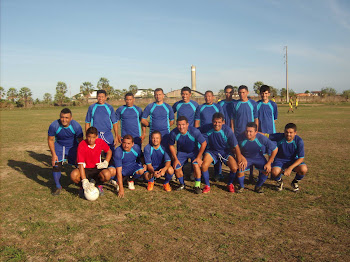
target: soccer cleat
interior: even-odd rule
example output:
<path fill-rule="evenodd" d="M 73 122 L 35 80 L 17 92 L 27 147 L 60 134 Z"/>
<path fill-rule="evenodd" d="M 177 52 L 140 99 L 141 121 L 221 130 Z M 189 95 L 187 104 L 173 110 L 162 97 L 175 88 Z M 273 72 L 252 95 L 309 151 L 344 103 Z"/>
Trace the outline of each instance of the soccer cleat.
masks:
<path fill-rule="evenodd" d="M 254 190 L 256 193 L 263 194 L 264 193 L 262 189 L 262 187 L 258 187 L 256 185 Z"/>
<path fill-rule="evenodd" d="M 227 185 L 228 192 L 232 193 L 236 192 L 235 191 L 233 184 L 228 184 L 230 185 Z"/>
<path fill-rule="evenodd" d="M 196 194 L 201 194 L 202 192 L 201 188 L 199 187 L 194 187 L 194 190 Z"/>
<path fill-rule="evenodd" d="M 102 185 L 98 185 L 97 187 L 99 191 L 99 196 L 104 196 L 105 194 L 103 188 L 103 186 Z"/>
<path fill-rule="evenodd" d="M 210 191 L 210 186 L 206 185 L 205 186 L 202 191 L 202 193 L 209 193 Z"/>
<path fill-rule="evenodd" d="M 134 181 L 128 181 L 128 188 L 131 190 L 135 190 Z"/>
<path fill-rule="evenodd" d="M 53 196 L 57 196 L 60 195 L 60 194 L 62 190 L 62 186 L 61 188 L 57 188 L 51 193 Z"/>
<path fill-rule="evenodd" d="M 180 185 L 176 190 L 176 191 L 180 191 L 184 189 L 185 189 L 185 185 L 184 184 L 180 184 Z"/>
<path fill-rule="evenodd" d="M 243 193 L 244 191 L 244 187 L 238 186 L 237 190 L 235 191 L 238 193 Z"/>
<path fill-rule="evenodd" d="M 291 182 L 292 190 L 295 192 L 299 191 L 298 181 L 296 180 L 294 180 Z"/>
<path fill-rule="evenodd" d="M 119 186 L 117 182 L 118 181 L 116 181 L 112 179 L 109 181 L 111 185 L 115 187 L 115 191 L 118 192 L 119 192 Z"/>
<path fill-rule="evenodd" d="M 154 187 L 154 182 L 148 182 L 147 190 L 150 191 L 152 191 Z"/>
<path fill-rule="evenodd" d="M 163 183 L 163 187 L 166 192 L 170 192 L 171 190 L 170 184 L 168 183 L 164 184 Z"/>
<path fill-rule="evenodd" d="M 280 180 L 276 181 L 276 190 L 278 191 L 282 191 L 283 189 L 283 182 L 282 177 Z"/>

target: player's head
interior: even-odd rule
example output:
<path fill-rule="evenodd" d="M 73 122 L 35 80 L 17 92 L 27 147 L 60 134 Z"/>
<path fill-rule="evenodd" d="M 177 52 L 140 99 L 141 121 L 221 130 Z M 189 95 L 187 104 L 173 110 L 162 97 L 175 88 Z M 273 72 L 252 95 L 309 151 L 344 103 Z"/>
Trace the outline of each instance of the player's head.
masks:
<path fill-rule="evenodd" d="M 241 100 L 246 101 L 248 98 L 249 90 L 248 92 L 248 87 L 244 85 L 240 85 L 242 86 L 239 86 L 238 91 L 239 96 Z"/>
<path fill-rule="evenodd" d="M 257 124 L 253 122 L 248 122 L 246 126 L 245 132 L 245 136 L 250 140 L 254 140 L 258 131 L 257 128 Z"/>
<path fill-rule="evenodd" d="M 98 90 L 97 93 L 97 99 L 99 104 L 104 104 L 107 98 L 107 94 L 105 90 Z"/>
<path fill-rule="evenodd" d="M 130 151 L 134 144 L 134 140 L 133 136 L 132 136 L 128 134 L 124 136 L 122 140 L 122 146 L 123 150 L 127 151 L 128 152 Z"/>
<path fill-rule="evenodd" d="M 130 92 L 129 92 L 127 93 L 126 93 L 124 98 L 126 105 L 126 106 L 131 107 L 133 106 L 135 98 L 134 99 L 134 94 Z"/>
<path fill-rule="evenodd" d="M 154 91 L 154 97 L 156 102 L 162 102 L 164 99 L 164 93 L 162 88 L 156 88 Z"/>
<path fill-rule="evenodd" d="M 88 145 L 94 145 L 96 140 L 98 137 L 98 131 L 95 127 L 91 127 L 87 129 L 86 134 L 86 138 Z"/>
<path fill-rule="evenodd" d="M 259 90 L 260 90 L 260 95 L 263 101 L 267 101 L 269 99 L 270 93 L 270 87 L 267 85 L 262 85 Z"/>
<path fill-rule="evenodd" d="M 284 130 L 284 134 L 287 141 L 289 142 L 293 141 L 297 133 L 297 126 L 293 123 L 289 123 L 285 126 Z"/>
<path fill-rule="evenodd" d="M 205 92 L 205 102 L 208 104 L 212 104 L 214 100 L 214 95 L 212 91 L 210 90 L 209 90 Z"/>
<path fill-rule="evenodd" d="M 189 100 L 190 102 L 191 93 L 191 89 L 187 86 L 186 86 L 182 88 L 181 91 L 181 96 L 183 101 L 187 103 Z"/>
<path fill-rule="evenodd" d="M 229 100 L 231 100 L 233 95 L 233 91 L 234 89 L 232 85 L 229 85 L 225 86 L 224 90 L 226 99 Z"/>
<path fill-rule="evenodd" d="M 151 135 L 151 139 L 152 145 L 156 147 L 160 145 L 162 137 L 161 133 L 159 131 L 155 130 L 156 131 L 153 131 Z"/>
<path fill-rule="evenodd" d="M 224 117 L 225 116 L 221 113 L 214 113 L 212 117 L 212 123 L 215 131 L 220 131 L 222 129 L 222 125 L 225 124 Z"/>
<path fill-rule="evenodd" d="M 60 120 L 61 124 L 65 127 L 68 127 L 69 126 L 72 119 L 72 113 L 70 109 L 69 108 L 65 108 L 61 110 L 60 115 Z"/>
<path fill-rule="evenodd" d="M 177 118 L 177 127 L 181 134 L 186 134 L 188 130 L 189 125 L 188 120 L 185 116 L 181 116 Z"/>

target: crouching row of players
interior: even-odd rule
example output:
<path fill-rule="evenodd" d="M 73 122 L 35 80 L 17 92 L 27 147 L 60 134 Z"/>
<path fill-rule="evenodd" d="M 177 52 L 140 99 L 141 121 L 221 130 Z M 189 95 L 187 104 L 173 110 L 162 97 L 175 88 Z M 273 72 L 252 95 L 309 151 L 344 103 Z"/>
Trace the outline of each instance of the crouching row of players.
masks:
<path fill-rule="evenodd" d="M 292 123 L 286 124 L 284 133 L 278 133 L 269 135 L 258 133 L 256 124 L 252 122 L 247 124 L 245 132 L 236 137 L 230 128 L 224 124 L 224 116 L 220 113 L 215 113 L 212 118 L 212 123 L 198 129 L 189 125 L 185 116 L 177 118 L 177 127 L 170 133 L 169 148 L 164 148 L 161 144 L 161 134 L 155 130 L 151 135 L 151 142 L 143 149 L 144 165 L 141 161 L 142 155 L 140 146 L 134 143 L 132 135 L 125 135 L 120 146 L 115 149 L 114 153 L 103 140 L 98 138 L 98 131 L 93 126 L 86 131 L 86 139 L 80 142 L 77 151 L 77 158 L 78 168 L 72 171 L 71 178 L 74 183 L 81 184 L 81 193 L 91 185 L 89 180 L 94 179 L 101 195 L 103 192 L 102 183 L 116 180 L 119 188 L 118 197 L 124 197 L 123 177 L 129 178 L 128 183 L 129 189 L 134 190 L 134 181 L 143 175 L 148 182 L 147 190 L 152 191 L 154 184 L 154 179 L 164 176 L 163 188 L 167 191 L 171 191 L 170 182 L 174 172 L 180 184 L 178 190 L 185 189 L 185 184 L 182 167 L 190 158 L 195 179 L 194 192 L 199 193 L 210 193 L 209 166 L 220 161 L 228 166 L 230 170 L 227 186 L 228 191 L 240 193 L 244 192 L 244 172 L 249 170 L 253 166 L 259 170 L 259 177 L 254 189 L 258 193 L 262 193 L 262 186 L 270 174 L 276 181 L 279 192 L 283 187 L 282 174 L 289 176 L 293 170 L 297 174 L 292 182 L 293 191 L 299 191 L 298 183 L 306 174 L 307 168 L 304 162 L 304 145 L 302 139 L 297 134 L 296 125 Z M 74 130 L 75 124 L 72 119 L 68 127 L 61 112 L 60 121 L 65 132 L 73 131 L 76 138 L 82 140 L 82 131 Z M 57 155 L 53 154 L 53 166 L 60 162 Z M 107 152 L 104 162 L 100 161 L 101 151 Z M 233 185 L 234 180 L 238 180 L 237 189 Z M 201 179 L 203 179 L 205 186 L 201 190 Z M 69 156 L 69 150 L 62 153 Z M 49 144 L 50 150 L 50 133 L 49 128 Z M 60 190 L 55 179 L 57 190 Z M 265 153 L 269 155 L 266 160 Z M 55 153 L 57 140 L 54 149 Z"/>

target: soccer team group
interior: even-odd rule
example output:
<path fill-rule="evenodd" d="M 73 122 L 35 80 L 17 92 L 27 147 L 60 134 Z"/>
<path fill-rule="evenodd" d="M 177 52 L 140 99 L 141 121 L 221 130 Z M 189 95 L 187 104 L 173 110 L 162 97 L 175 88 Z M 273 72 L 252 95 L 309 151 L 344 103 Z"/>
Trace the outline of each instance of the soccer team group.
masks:
<path fill-rule="evenodd" d="M 164 91 L 160 88 L 154 90 L 155 102 L 146 106 L 144 110 L 134 104 L 135 100 L 133 93 L 125 94 L 125 105 L 121 106 L 115 111 L 113 107 L 106 103 L 107 97 L 105 90 L 97 91 L 97 102 L 89 107 L 85 121 L 85 140 L 83 140 L 83 132 L 79 123 L 72 119 L 72 112 L 67 107 L 61 111 L 59 119 L 51 123 L 48 132 L 48 143 L 52 156 L 53 176 L 56 186 L 51 194 L 58 195 L 63 191 L 60 182 L 63 161 L 76 166 L 70 174 L 71 180 L 80 186 L 79 195 L 83 197 L 93 186 L 97 188 L 100 196 L 104 194 L 103 183 L 110 183 L 115 186 L 119 197 L 124 197 L 124 189 L 123 182 L 127 183 L 130 190 L 135 190 L 134 181 L 143 177 L 147 182 L 147 190 L 152 192 L 156 178 L 162 178 L 164 190 L 168 192 L 172 190 L 169 182 L 176 176 L 179 184 L 176 190 L 186 189 L 183 170 L 184 164 L 191 162 L 191 177 L 195 182 L 193 190 L 197 194 L 210 192 L 209 166 L 214 163 L 215 179 L 223 180 L 222 163 L 228 166 L 230 172 L 227 178 L 227 190 L 231 193 L 244 193 L 245 172 L 249 171 L 252 176 L 253 167 L 260 172 L 253 191 L 263 194 L 262 187 L 269 175 L 276 181 L 276 189 L 280 192 L 283 188 L 282 175 L 289 176 L 293 172 L 297 173 L 291 185 L 293 191 L 299 191 L 298 182 L 306 175 L 307 168 L 304 162 L 304 142 L 297 134 L 297 126 L 291 122 L 285 126 L 284 133 L 276 133 L 275 123 L 278 113 L 276 102 L 269 100 L 270 88 L 266 84 L 260 87 L 261 100 L 257 102 L 248 98 L 248 88 L 243 85 L 238 88 L 239 100 L 232 99 L 233 87 L 229 85 L 225 87 L 225 99 L 215 104 L 213 91 L 205 91 L 205 103 L 201 105 L 191 99 L 191 90 L 188 86 L 181 89 L 181 99 L 172 106 L 164 102 Z M 147 127 L 149 127 L 149 142 L 142 151 L 142 143 L 145 137 Z M 173 130 L 169 129 L 175 121 L 174 113 L 177 113 L 176 126 Z M 202 180 L 206 186 L 201 188 Z"/>

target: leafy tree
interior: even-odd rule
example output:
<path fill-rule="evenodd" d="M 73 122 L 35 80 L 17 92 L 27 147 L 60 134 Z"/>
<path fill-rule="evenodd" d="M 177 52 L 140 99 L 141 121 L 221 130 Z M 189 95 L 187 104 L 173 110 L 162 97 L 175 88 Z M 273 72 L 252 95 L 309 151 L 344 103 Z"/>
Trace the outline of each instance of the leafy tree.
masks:
<path fill-rule="evenodd" d="M 112 93 L 113 98 L 118 99 L 124 98 L 123 97 L 124 92 L 122 92 L 126 90 L 127 89 L 122 90 L 122 91 L 118 89 L 114 89 L 113 94 Z"/>
<path fill-rule="evenodd" d="M 344 90 L 342 94 L 343 97 L 347 99 L 349 99 L 350 97 L 350 89 L 346 90 Z"/>
<path fill-rule="evenodd" d="M 97 84 L 97 88 L 100 90 L 105 90 L 107 94 L 107 96 L 113 96 L 114 94 L 114 90 L 112 86 L 110 86 L 109 81 L 107 78 L 101 77 Z"/>
<path fill-rule="evenodd" d="M 26 87 L 22 87 L 19 92 L 19 95 L 18 95 L 20 99 L 24 101 L 24 106 L 27 107 L 28 105 L 28 103 L 31 99 L 32 93 L 30 89 L 31 88 Z"/>
<path fill-rule="evenodd" d="M 39 98 L 36 98 L 34 102 L 34 104 L 40 104 L 40 102 Z"/>
<path fill-rule="evenodd" d="M 1 98 L 2 100 L 5 95 L 5 89 L 4 88 L 0 86 L 0 100 Z"/>
<path fill-rule="evenodd" d="M 137 85 L 130 85 L 129 88 L 129 92 L 133 93 L 135 95 L 137 93 L 138 89 Z"/>
<path fill-rule="evenodd" d="M 294 90 L 290 89 L 289 90 L 289 97 L 293 97 L 297 95 L 296 94 Z"/>
<path fill-rule="evenodd" d="M 13 101 L 11 102 L 15 102 L 15 101 L 18 97 L 18 93 L 16 89 L 12 87 L 7 91 L 7 96 L 8 100 Z"/>
<path fill-rule="evenodd" d="M 310 92 L 311 91 L 307 90 L 306 89 L 305 94 L 309 94 Z"/>
<path fill-rule="evenodd" d="M 88 102 L 88 100 L 90 96 L 90 95 L 93 91 L 94 90 L 93 86 L 91 82 L 83 82 L 83 83 L 80 87 L 80 91 L 86 99 L 86 102 Z"/>
<path fill-rule="evenodd" d="M 54 98 L 57 103 L 62 106 L 63 102 L 68 98 L 65 95 L 67 91 L 67 87 L 66 83 L 62 82 L 58 82 L 56 87 L 56 91 L 55 98 Z"/>
<path fill-rule="evenodd" d="M 336 94 L 336 90 L 333 88 L 329 87 L 325 87 L 321 89 L 321 96 L 335 96 Z"/>
<path fill-rule="evenodd" d="M 153 98 L 154 96 L 154 91 L 150 88 L 148 89 L 143 91 L 143 97 L 148 98 Z"/>
<path fill-rule="evenodd" d="M 216 98 L 221 99 L 225 99 L 225 93 L 224 89 L 220 89 L 218 93 L 218 97 Z"/>
<path fill-rule="evenodd" d="M 260 87 L 265 84 L 261 81 L 257 81 L 256 83 L 255 81 L 253 88 L 255 92 L 255 93 L 259 95 L 260 93 Z"/>
<path fill-rule="evenodd" d="M 45 93 L 43 97 L 43 99 L 44 103 L 48 103 L 47 104 L 51 103 L 52 99 L 52 95 L 49 93 Z"/>

